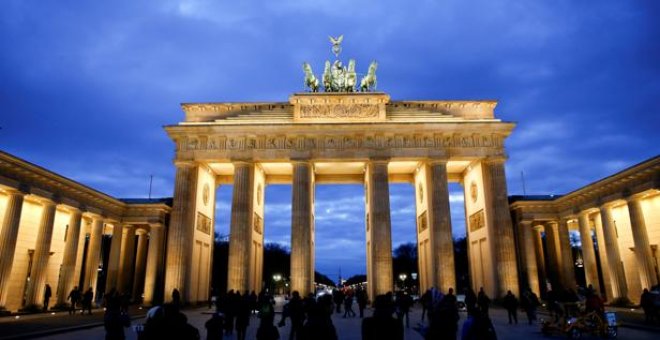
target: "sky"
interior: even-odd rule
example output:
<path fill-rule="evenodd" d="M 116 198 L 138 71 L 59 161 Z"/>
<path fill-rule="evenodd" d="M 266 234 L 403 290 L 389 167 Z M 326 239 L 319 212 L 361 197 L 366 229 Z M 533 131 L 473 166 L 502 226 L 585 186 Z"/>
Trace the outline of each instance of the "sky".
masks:
<path fill-rule="evenodd" d="M 378 60 L 378 88 L 396 99 L 497 99 L 496 117 L 518 124 L 506 143 L 509 159 L 506 165 L 509 194 L 523 194 L 520 172 L 524 172 L 526 194 L 563 194 L 659 154 L 660 99 L 660 4 L 656 1 L 507 1 L 480 0 L 414 1 L 323 1 L 295 0 L 273 1 L 220 1 L 192 0 L 124 1 L 4 0 L 0 6 L 0 149 L 116 197 L 147 197 L 150 175 L 154 176 L 153 196 L 172 196 L 174 146 L 161 127 L 183 121 L 182 102 L 246 101 L 286 101 L 291 93 L 303 90 L 302 62 L 308 61 L 318 74 L 325 60 L 332 57 L 327 36 L 344 34 L 342 58 L 356 58 L 358 72 L 365 72 L 370 60 Z M 316 269 L 335 278 L 340 268 L 344 276 L 365 272 L 362 186 L 318 185 L 316 209 Z M 291 186 L 273 185 L 266 189 L 265 235 L 268 241 L 289 244 Z M 411 185 L 398 184 L 390 186 L 393 245 L 414 241 L 414 193 Z M 461 186 L 450 185 L 454 237 L 465 235 Z M 228 232 L 231 186 L 222 186 L 218 192 L 216 231 Z"/>

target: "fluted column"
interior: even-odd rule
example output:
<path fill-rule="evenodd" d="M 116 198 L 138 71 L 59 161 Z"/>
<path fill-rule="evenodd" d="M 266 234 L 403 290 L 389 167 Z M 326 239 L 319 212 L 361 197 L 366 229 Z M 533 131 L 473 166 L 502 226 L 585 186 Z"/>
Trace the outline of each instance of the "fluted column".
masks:
<path fill-rule="evenodd" d="M 564 219 L 561 219 L 558 225 L 558 233 L 560 245 L 561 261 L 562 281 L 565 288 L 575 290 L 577 285 L 576 283 L 574 269 L 574 261 L 570 244 L 570 240 L 568 226 L 568 221 Z"/>
<path fill-rule="evenodd" d="M 629 213 L 632 232 L 635 249 L 634 251 L 637 261 L 638 270 L 640 274 L 642 289 L 647 288 L 649 289 L 658 284 L 658 279 L 656 275 L 654 265 L 652 261 L 653 257 L 650 245 L 644 216 L 641 204 L 639 198 L 630 197 L 627 201 L 627 205 Z"/>
<path fill-rule="evenodd" d="M 613 299 L 620 298 L 628 298 L 628 289 L 622 262 L 619 250 L 619 245 L 614 223 L 611 212 L 611 207 L 607 205 L 600 206 L 600 210 L 604 239 L 606 244 L 607 254 L 607 261 L 611 278 Z"/>
<path fill-rule="evenodd" d="M 122 294 L 131 291 L 131 286 L 133 279 L 135 264 L 135 238 L 136 240 L 135 231 L 135 226 L 131 225 L 126 225 L 122 231 L 122 239 L 120 261 L 120 269 L 118 277 L 117 289 Z"/>
<path fill-rule="evenodd" d="M 161 224 L 150 224 L 149 242 L 149 246 L 147 258 L 145 282 L 144 289 L 144 298 L 143 303 L 146 305 L 153 305 L 158 285 L 163 276 L 163 239 L 164 229 Z"/>
<path fill-rule="evenodd" d="M 307 296 L 308 293 L 312 292 L 314 280 L 314 271 L 312 237 L 312 226 L 313 206 L 312 202 L 313 182 L 313 173 L 311 164 L 306 161 L 293 161 L 292 210 L 291 249 L 291 291 L 297 291 L 303 296 Z"/>
<path fill-rule="evenodd" d="M 141 228 L 137 230 L 138 238 L 138 242 L 136 255 L 134 280 L 133 287 L 133 292 L 132 296 L 134 301 L 140 301 L 143 292 L 145 279 L 145 271 L 147 255 L 147 250 L 148 240 L 147 231 Z"/>
<path fill-rule="evenodd" d="M 77 284 L 77 279 L 75 271 L 79 239 L 80 239 L 82 214 L 80 210 L 76 208 L 69 208 L 69 219 L 65 245 L 64 247 L 60 279 L 58 286 L 57 304 L 62 304 L 67 302 L 68 294 Z"/>
<path fill-rule="evenodd" d="M 251 267 L 250 258 L 250 252 L 252 240 L 252 230 L 253 198 L 252 196 L 254 184 L 254 164 L 247 162 L 234 162 L 234 178 L 230 232 L 228 264 L 228 279 L 227 290 L 237 290 L 243 292 L 249 289 Z"/>
<path fill-rule="evenodd" d="M 111 244 L 108 261 L 107 277 L 105 286 L 107 292 L 113 288 L 117 289 L 118 278 L 119 274 L 120 265 L 121 249 L 123 229 L 121 223 L 114 223 L 112 235 L 111 240 Z"/>
<path fill-rule="evenodd" d="M 594 245 L 589 224 L 589 217 L 588 212 L 584 211 L 579 214 L 578 220 L 582 249 L 586 282 L 587 286 L 591 285 L 596 288 L 599 288 L 599 281 Z"/>
<path fill-rule="evenodd" d="M 373 284 L 375 295 L 380 295 L 392 291 L 393 287 L 391 224 L 389 197 L 388 168 L 388 160 L 372 160 L 369 164 L 367 168 L 369 179 L 368 198 L 372 231 L 371 236 L 371 258 L 373 278 L 369 278 L 369 284 Z"/>
<path fill-rule="evenodd" d="M 535 232 L 532 228 L 531 221 L 521 221 L 519 224 L 519 230 L 521 231 L 525 258 L 524 259 L 525 267 L 527 274 L 527 287 L 533 292 L 538 295 L 540 294 L 538 269 L 534 241 Z"/>
<path fill-rule="evenodd" d="M 96 294 L 96 286 L 98 275 L 98 269 L 100 258 L 104 221 L 100 216 L 93 216 L 92 219 L 91 233 L 87 253 L 85 275 L 83 289 L 86 290 L 91 287 Z"/>
<path fill-rule="evenodd" d="M 55 215 L 56 211 L 56 205 L 53 201 L 44 199 L 42 202 L 42 211 L 32 260 L 32 264 L 30 274 L 30 280 L 27 286 L 25 301 L 26 306 L 39 305 L 42 303 L 42 293 L 44 289 L 47 264 L 50 257 L 50 248 L 52 239 Z"/>
<path fill-rule="evenodd" d="M 532 235 L 534 246 L 537 263 L 537 267 L 539 276 L 540 289 L 546 290 L 546 285 L 547 275 L 545 258 L 543 248 L 542 236 L 541 233 L 542 231 L 540 226 L 533 227 Z"/>
<path fill-rule="evenodd" d="M 604 292 L 601 292 L 608 302 L 612 299 L 613 295 L 612 286 L 608 262 L 607 249 L 602 224 L 602 219 L 599 212 L 595 216 L 593 220 L 594 222 L 595 230 L 598 246 L 598 254 L 600 261 L 601 269 L 603 280 Z"/>
<path fill-rule="evenodd" d="M 167 301 L 171 301 L 171 294 L 174 289 L 178 290 L 182 298 L 186 298 L 186 284 L 191 273 L 190 263 L 192 255 L 196 202 L 198 171 L 196 164 L 191 162 L 176 162 L 176 174 L 173 205 L 168 232 L 167 242 L 166 263 L 165 296 Z"/>
<path fill-rule="evenodd" d="M 456 288 L 455 267 L 451 221 L 446 160 L 435 160 L 430 162 L 430 182 L 427 186 L 429 193 L 430 226 L 432 230 L 433 267 L 435 279 L 438 288 L 441 292 L 445 292 L 450 288 Z"/>
<path fill-rule="evenodd" d="M 547 266 L 548 275 L 553 286 L 553 290 L 558 288 L 557 285 L 563 285 L 561 261 L 560 252 L 557 234 L 557 223 L 553 221 L 545 223 L 545 232 L 548 257 L 548 268 Z"/>
<path fill-rule="evenodd" d="M 516 295 L 519 295 L 519 287 L 514 237 L 508 201 L 506 180 L 505 175 L 504 158 L 493 158 L 485 160 L 482 164 L 486 169 L 486 173 L 488 181 L 485 187 L 489 192 L 490 202 L 485 203 L 490 206 L 490 211 L 492 218 L 495 239 L 491 243 L 494 247 L 495 262 L 497 267 L 495 271 L 497 280 L 498 296 L 504 297 L 509 289 Z"/>
<path fill-rule="evenodd" d="M 24 195 L 21 191 L 7 191 L 8 197 L 4 216 L 0 230 L 0 306 L 5 306 L 8 294 L 9 278 L 12 269 L 22 209 Z"/>

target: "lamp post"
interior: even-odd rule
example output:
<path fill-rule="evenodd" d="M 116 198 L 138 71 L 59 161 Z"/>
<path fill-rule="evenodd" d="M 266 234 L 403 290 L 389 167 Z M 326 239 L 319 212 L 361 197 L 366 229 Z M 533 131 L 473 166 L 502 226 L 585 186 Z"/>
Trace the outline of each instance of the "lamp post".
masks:
<path fill-rule="evenodd" d="M 281 274 L 274 274 L 272 278 L 275 284 L 275 288 L 273 290 L 273 295 L 277 294 L 276 293 L 278 283 L 282 278 Z"/>
<path fill-rule="evenodd" d="M 400 275 L 399 273 L 399 278 L 401 281 L 401 287 L 403 291 L 405 288 L 405 281 L 407 277 L 407 274 L 403 273 L 401 273 Z"/>

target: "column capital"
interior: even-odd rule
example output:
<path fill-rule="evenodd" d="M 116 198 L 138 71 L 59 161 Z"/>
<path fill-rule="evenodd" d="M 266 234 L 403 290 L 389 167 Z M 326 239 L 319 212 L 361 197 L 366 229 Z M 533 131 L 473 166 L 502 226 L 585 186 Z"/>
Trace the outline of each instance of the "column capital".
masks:
<path fill-rule="evenodd" d="M 549 220 L 551 221 L 546 221 L 544 224 L 547 226 L 558 226 L 559 222 L 556 220 Z"/>
<path fill-rule="evenodd" d="M 506 156 L 488 156 L 481 161 L 488 164 L 502 164 L 506 162 L 507 158 Z"/>
<path fill-rule="evenodd" d="M 151 222 L 153 223 L 149 223 L 149 225 L 151 229 L 156 228 L 162 228 L 164 227 L 164 223 L 158 222 Z"/>
<path fill-rule="evenodd" d="M 231 159 L 231 163 L 235 166 L 233 167 L 245 167 L 252 166 L 254 163 L 255 162 L 251 159 Z"/>
<path fill-rule="evenodd" d="M 0 191 L 12 196 L 19 196 L 23 197 L 28 194 L 29 194 L 29 188 L 26 186 L 19 186 L 18 188 L 4 187 L 0 190 Z"/>
<path fill-rule="evenodd" d="M 49 198 L 40 196 L 33 196 L 35 200 L 45 207 L 48 206 L 53 206 L 58 205 L 58 204 L 57 200 L 53 198 Z"/>
<path fill-rule="evenodd" d="M 142 227 L 137 227 L 135 233 L 138 235 L 144 235 L 148 233 L 148 230 Z"/>
<path fill-rule="evenodd" d="M 307 158 L 290 158 L 289 163 L 293 165 L 307 165 L 311 166 L 312 164 L 312 163 L 311 159 Z"/>
<path fill-rule="evenodd" d="M 175 167 L 180 168 L 190 168 L 196 166 L 197 164 L 196 162 L 187 160 L 175 160 L 174 163 Z"/>
<path fill-rule="evenodd" d="M 589 215 L 591 215 L 591 213 L 590 209 L 586 209 L 578 212 L 578 217 L 584 217 L 589 218 Z"/>
<path fill-rule="evenodd" d="M 532 225 L 534 221 L 532 220 L 520 220 L 518 223 L 522 225 L 526 225 L 530 226 Z"/>
<path fill-rule="evenodd" d="M 437 158 L 430 158 L 426 160 L 426 163 L 431 166 L 440 165 L 446 165 L 448 162 L 448 158 L 444 157 L 440 158 L 439 157 Z"/>
<path fill-rule="evenodd" d="M 385 164 L 385 165 L 389 164 L 390 160 L 390 158 L 388 157 L 375 157 L 369 159 L 368 163 L 375 164 Z"/>

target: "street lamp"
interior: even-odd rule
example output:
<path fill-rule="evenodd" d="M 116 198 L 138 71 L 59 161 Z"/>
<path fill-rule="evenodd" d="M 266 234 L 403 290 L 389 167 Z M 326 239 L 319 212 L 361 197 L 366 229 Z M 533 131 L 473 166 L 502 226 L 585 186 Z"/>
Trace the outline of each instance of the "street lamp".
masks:
<path fill-rule="evenodd" d="M 401 285 L 402 289 L 405 289 L 405 281 L 407 277 L 407 274 L 403 273 L 401 273 L 400 275 L 399 273 L 399 278 L 401 281 Z"/>
<path fill-rule="evenodd" d="M 274 294 L 278 293 L 276 291 L 278 287 L 278 282 L 281 281 L 282 277 L 281 274 L 274 274 L 272 277 L 273 280 L 275 284 L 273 285 L 275 286 L 273 290 L 273 294 Z"/>

